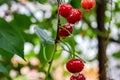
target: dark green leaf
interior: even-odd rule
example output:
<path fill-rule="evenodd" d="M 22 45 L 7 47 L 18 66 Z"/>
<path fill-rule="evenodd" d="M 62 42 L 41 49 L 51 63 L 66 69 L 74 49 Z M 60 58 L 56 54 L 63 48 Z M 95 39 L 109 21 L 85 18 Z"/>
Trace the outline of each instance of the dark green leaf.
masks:
<path fill-rule="evenodd" d="M 5 69 L 5 65 L 4 67 L 0 62 L 0 72 L 5 73 L 3 74 L 8 74 L 8 72 L 6 68 Z"/>
<path fill-rule="evenodd" d="M 29 42 L 33 44 L 34 46 L 34 39 L 38 38 L 37 37 L 37 35 L 36 34 L 32 34 L 26 33 L 23 32 L 22 34 L 25 41 L 25 42 Z"/>
<path fill-rule="evenodd" d="M 41 43 L 40 51 L 38 55 L 38 57 L 43 65 L 44 64 L 45 64 L 50 61 L 52 56 L 53 56 L 54 46 L 53 44 L 42 45 Z"/>
<path fill-rule="evenodd" d="M 40 60 L 41 64 L 46 64 L 47 62 L 44 57 L 42 44 L 41 43 L 40 50 L 40 51 L 38 55 L 38 59 Z"/>
<path fill-rule="evenodd" d="M 30 26 L 32 22 L 31 21 L 29 17 L 25 15 L 16 13 L 13 14 L 14 20 L 12 21 L 12 25 L 22 29 L 28 29 Z"/>
<path fill-rule="evenodd" d="M 31 1 L 37 1 L 41 3 L 44 3 L 48 0 L 28 0 Z"/>
<path fill-rule="evenodd" d="M 54 45 L 46 45 L 45 48 L 45 53 L 48 60 L 50 60 L 53 54 L 54 49 Z"/>
<path fill-rule="evenodd" d="M 120 59 L 120 51 L 117 52 L 112 55 L 112 56 L 117 59 Z"/>
<path fill-rule="evenodd" d="M 0 0 L 0 5 L 1 5 L 5 3 L 9 4 L 10 2 L 10 0 Z"/>
<path fill-rule="evenodd" d="M 41 3 L 45 3 L 47 1 L 45 0 L 36 0 Z"/>
<path fill-rule="evenodd" d="M 48 34 L 44 31 L 45 30 L 40 28 L 36 27 L 35 26 L 35 31 L 37 35 L 40 39 L 41 41 L 44 45 L 49 44 L 54 44 L 54 41 L 50 38 L 52 37 L 48 36 Z"/>
<path fill-rule="evenodd" d="M 82 1 L 80 0 L 71 0 L 70 4 L 75 8 L 80 8 L 81 6 L 80 2 Z"/>
<path fill-rule="evenodd" d="M 65 40 L 70 46 L 73 52 L 75 51 L 75 47 L 76 43 L 74 37 L 75 36 L 71 36 L 65 39 Z"/>
<path fill-rule="evenodd" d="M 5 59 L 10 60 L 13 56 L 15 54 L 12 54 L 2 49 L 0 49 L 0 55 Z"/>
<path fill-rule="evenodd" d="M 0 18 L 0 48 L 10 53 L 19 55 L 20 57 L 24 58 L 24 54 L 23 50 L 24 48 L 24 44 L 23 39 L 19 32 L 15 30 L 12 26 L 9 25 L 9 23 L 7 23 L 4 19 Z"/>

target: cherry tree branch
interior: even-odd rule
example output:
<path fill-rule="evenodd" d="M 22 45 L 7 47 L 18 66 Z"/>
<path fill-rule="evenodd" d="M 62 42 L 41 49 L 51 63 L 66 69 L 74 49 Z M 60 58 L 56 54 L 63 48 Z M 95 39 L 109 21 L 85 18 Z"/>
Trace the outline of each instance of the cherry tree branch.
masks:
<path fill-rule="evenodd" d="M 57 26 L 57 32 L 56 36 L 55 43 L 58 43 L 59 38 L 58 33 L 60 25 L 61 27 L 60 18 L 59 11 L 57 11 L 58 15 L 57 13 L 58 17 L 58 21 Z M 59 8 L 60 2 L 60 0 L 57 0 L 58 4 L 58 8 Z"/>
<path fill-rule="evenodd" d="M 54 58 L 57 48 L 57 44 L 59 40 L 59 35 L 58 34 L 59 28 L 61 25 L 60 20 L 60 16 L 58 12 L 58 19 L 57 28 L 57 32 L 56 36 L 54 49 L 53 54 L 51 60 L 50 62 L 49 60 L 49 64 L 48 71 L 47 71 L 45 80 L 47 80 L 48 76 L 50 73 L 50 71 Z M 62 0 L 57 0 L 58 4 L 58 8 L 59 8 L 60 2 Z"/>
<path fill-rule="evenodd" d="M 103 33 L 102 33 L 97 29 L 92 27 L 91 23 L 83 16 L 83 18 L 82 18 L 84 22 L 86 22 L 90 29 L 95 33 L 97 33 L 97 35 L 103 37 L 103 39 L 106 39 L 107 37 L 107 32 L 106 35 Z M 120 40 L 116 40 L 112 38 L 109 38 L 109 41 L 112 42 L 120 43 Z"/>

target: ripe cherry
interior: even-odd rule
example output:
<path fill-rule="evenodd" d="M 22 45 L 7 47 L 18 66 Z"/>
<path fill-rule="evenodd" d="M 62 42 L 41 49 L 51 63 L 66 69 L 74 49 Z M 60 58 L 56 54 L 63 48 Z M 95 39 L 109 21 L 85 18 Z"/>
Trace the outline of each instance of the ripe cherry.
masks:
<path fill-rule="evenodd" d="M 82 0 L 81 3 L 82 8 L 86 10 L 87 11 L 91 10 L 93 7 L 94 9 L 94 7 L 96 4 L 95 0 Z"/>
<path fill-rule="evenodd" d="M 77 76 L 72 75 L 70 78 L 70 80 L 86 80 L 85 76 L 82 74 L 80 74 Z"/>
<path fill-rule="evenodd" d="M 72 10 L 72 6 L 68 4 L 61 4 L 58 9 L 59 14 L 63 17 L 67 18 L 70 14 Z"/>
<path fill-rule="evenodd" d="M 72 34 L 73 29 L 71 25 L 69 24 L 65 24 L 64 26 L 60 27 L 58 33 L 59 37 L 64 38 L 65 38 L 71 34 Z"/>
<path fill-rule="evenodd" d="M 82 19 L 82 12 L 78 9 L 73 9 L 70 15 L 67 17 L 67 21 L 72 24 L 74 24 Z"/>
<path fill-rule="evenodd" d="M 69 60 L 66 64 L 66 67 L 68 71 L 72 73 L 76 73 L 81 72 L 84 67 L 84 65 L 82 61 L 83 60 L 77 59 L 73 59 Z"/>

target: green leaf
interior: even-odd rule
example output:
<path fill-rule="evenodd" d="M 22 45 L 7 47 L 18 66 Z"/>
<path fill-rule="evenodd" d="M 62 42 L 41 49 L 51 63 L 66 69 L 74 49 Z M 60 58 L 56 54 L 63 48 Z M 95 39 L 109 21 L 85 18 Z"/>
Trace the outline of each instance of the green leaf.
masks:
<path fill-rule="evenodd" d="M 8 74 L 8 70 L 4 67 L 6 66 L 3 66 L 0 62 L 0 72 L 5 73 L 3 74 Z"/>
<path fill-rule="evenodd" d="M 40 51 L 38 55 L 38 57 L 43 65 L 44 64 L 45 64 L 50 61 L 52 56 L 53 56 L 54 46 L 56 45 L 52 44 L 42 45 L 42 42 L 41 44 Z"/>
<path fill-rule="evenodd" d="M 13 56 L 15 54 L 12 54 L 2 49 L 0 49 L 0 55 L 5 59 L 10 60 Z M 7 54 L 7 55 L 6 56 L 6 54 Z"/>
<path fill-rule="evenodd" d="M 44 3 L 48 0 L 28 0 L 31 1 L 38 1 L 40 3 Z"/>
<path fill-rule="evenodd" d="M 48 34 L 44 31 L 45 30 L 40 28 L 36 27 L 35 26 L 35 31 L 37 35 L 40 39 L 41 41 L 44 45 L 49 44 L 54 44 L 54 41 L 50 38 L 52 37 L 48 36 Z"/>
<path fill-rule="evenodd" d="M 45 0 L 36 0 L 41 3 L 45 3 L 47 1 Z"/>
<path fill-rule="evenodd" d="M 59 58 L 60 57 L 62 53 L 62 48 L 61 50 L 57 50 L 55 54 L 54 60 Z"/>
<path fill-rule="evenodd" d="M 30 26 L 32 22 L 31 21 L 29 17 L 25 15 L 16 13 L 14 13 L 13 16 L 14 18 L 12 22 L 11 22 L 13 26 L 15 26 L 22 29 L 28 29 Z"/>
<path fill-rule="evenodd" d="M 71 3 L 72 7 L 76 8 L 80 8 L 81 6 L 80 2 L 82 1 L 80 0 L 71 0 L 70 5 Z"/>
<path fill-rule="evenodd" d="M 16 54 L 23 58 L 24 58 L 24 51 L 23 53 L 24 46 L 24 42 L 22 37 L 19 32 L 20 31 L 15 30 L 11 25 L 4 20 L 5 19 L 0 18 L 0 48 L 12 54 Z"/>
<path fill-rule="evenodd" d="M 73 52 L 75 52 L 75 47 L 76 43 L 74 37 L 75 36 L 71 36 L 67 38 L 66 37 L 65 42 L 67 42 L 69 44 Z"/>
<path fill-rule="evenodd" d="M 1 5 L 5 3 L 9 4 L 10 2 L 10 0 L 0 0 L 0 5 Z"/>
<path fill-rule="evenodd" d="M 120 59 L 120 51 L 117 52 L 112 55 L 112 56 L 117 59 Z"/>
<path fill-rule="evenodd" d="M 54 49 L 54 45 L 49 45 L 51 44 L 45 46 L 45 53 L 48 60 L 50 60 L 52 56 Z"/>
<path fill-rule="evenodd" d="M 36 34 L 31 34 L 22 32 L 23 37 L 25 42 L 29 42 L 33 44 L 33 46 L 35 42 L 34 41 L 35 38 L 36 40 L 37 36 Z M 38 41 L 39 41 L 39 40 L 38 39 Z"/>
<path fill-rule="evenodd" d="M 44 57 L 42 44 L 40 44 L 40 51 L 38 55 L 39 56 L 37 56 L 41 63 L 42 64 L 46 64 L 47 62 Z"/>

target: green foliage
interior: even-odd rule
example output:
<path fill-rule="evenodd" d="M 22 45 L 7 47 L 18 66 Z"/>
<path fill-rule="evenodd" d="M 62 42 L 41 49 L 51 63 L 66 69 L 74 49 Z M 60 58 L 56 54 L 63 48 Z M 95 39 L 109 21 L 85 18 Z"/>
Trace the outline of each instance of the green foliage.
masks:
<path fill-rule="evenodd" d="M 112 56 L 117 59 L 120 59 L 120 51 L 117 52 L 112 55 Z"/>
<path fill-rule="evenodd" d="M 70 4 L 75 8 L 80 8 L 82 6 L 80 4 L 81 0 L 71 0 Z"/>
<path fill-rule="evenodd" d="M 44 31 L 45 30 L 37 27 L 35 27 L 35 31 L 38 36 L 40 39 L 42 43 L 42 44 L 46 45 L 47 44 L 54 44 L 54 41 L 49 37 L 51 36 L 47 36 L 49 35 Z"/>
<path fill-rule="evenodd" d="M 38 55 L 38 57 L 40 60 L 42 64 L 44 64 L 48 63 L 51 59 L 52 55 L 53 57 L 54 44 L 50 44 L 44 45 L 41 43 L 40 51 Z"/>
<path fill-rule="evenodd" d="M 18 75 L 17 78 L 12 79 L 15 80 L 19 80 L 24 79 L 22 80 L 27 80 L 27 78 L 21 74 L 20 70 L 21 70 L 23 66 L 27 66 L 31 68 L 29 69 L 35 69 L 41 72 L 42 72 L 46 73 L 46 69 L 53 56 L 53 53 L 55 49 L 55 43 L 53 39 L 55 39 L 56 35 L 57 25 L 57 18 L 58 20 L 57 13 L 57 1 L 51 0 L 28 0 L 28 2 L 32 3 L 33 6 L 32 7 L 33 9 L 34 7 L 37 9 L 32 11 L 31 7 L 29 9 L 30 14 L 29 15 L 21 13 L 19 12 L 24 8 L 17 9 L 15 12 L 14 10 L 12 11 L 13 6 L 14 7 L 13 3 L 15 2 L 15 5 L 17 2 L 17 5 L 24 5 L 24 0 L 23 0 L 23 4 L 20 0 L 0 0 L 0 6 L 4 4 L 6 4 L 8 8 L 8 11 L 12 12 L 10 13 L 12 14 L 5 16 L 7 15 L 1 14 L 4 15 L 2 18 L 0 18 L 0 80 L 2 79 L 1 77 L 5 77 L 9 80 L 9 74 L 11 69 L 16 70 L 17 70 Z M 81 56 L 83 51 L 84 50 L 77 50 L 75 49 L 77 44 L 75 38 L 77 36 L 87 37 L 90 39 L 97 38 L 98 33 L 96 28 L 92 25 L 92 22 L 96 23 L 96 13 L 95 9 L 91 10 L 92 11 L 87 12 L 83 10 L 80 4 L 81 0 L 69 0 L 69 2 L 73 7 L 81 10 L 83 14 L 83 19 L 80 21 L 83 23 L 80 23 L 79 28 L 76 28 L 76 24 L 74 25 L 73 26 L 74 30 L 73 35 L 72 35 L 61 41 L 58 41 L 63 44 L 62 46 L 58 44 L 57 50 L 55 53 L 55 55 L 54 60 L 61 59 L 61 55 L 63 58 L 62 51 L 66 49 L 62 49 L 60 48 L 66 46 L 69 48 L 68 52 L 68 56 L 66 56 L 62 63 L 63 63 L 64 66 L 67 60 L 71 58 L 71 55 L 74 53 L 78 53 L 78 56 Z M 28 62 L 31 58 L 32 57 L 38 58 L 40 62 L 41 63 L 37 66 L 32 65 L 29 61 L 27 64 L 23 64 L 15 62 L 17 66 L 14 66 L 14 63 L 11 61 L 15 53 L 24 59 L 24 55 Z M 115 27 L 117 31 L 120 27 L 119 19 L 118 21 L 115 17 L 116 13 L 119 13 L 120 11 L 120 5 L 119 7 L 120 2 L 119 0 L 115 2 L 115 7 L 113 10 L 113 19 L 115 22 L 113 21 L 114 24 L 115 25 L 110 28 Z M 35 6 L 39 4 L 41 4 L 39 6 L 48 4 L 51 5 L 52 9 L 51 10 L 52 14 L 50 18 L 46 18 L 44 17 L 47 10 L 39 10 L 38 7 Z M 42 21 L 36 20 L 38 21 L 33 22 L 31 21 L 35 19 L 34 12 L 40 12 L 40 11 L 42 12 L 38 14 L 41 14 L 43 11 Z M 27 42 L 31 44 L 32 44 L 32 48 L 26 55 L 24 52 L 24 43 L 26 43 Z M 120 50 L 112 55 L 114 58 L 119 60 L 120 58 Z M 34 27 L 35 33 L 29 33 L 29 29 L 31 28 L 31 25 L 39 26 L 41 27 Z M 39 45 L 40 45 L 40 49 L 37 54 L 34 50 L 36 44 Z M 110 20 L 110 16 L 108 15 L 106 15 L 105 20 L 105 24 L 108 24 Z M 61 23 L 63 25 L 67 23 L 66 19 L 62 17 L 60 17 Z M 97 58 L 97 56 L 93 57 L 95 58 L 89 59 L 88 58 L 89 62 L 95 61 Z M 48 75 L 48 80 L 52 80 L 52 76 L 50 75 Z M 7 17 L 8 19 L 11 15 L 12 19 L 11 21 L 7 21 Z M 120 36 L 118 32 L 118 39 L 120 42 Z M 111 11 L 108 9 L 110 8 L 106 9 L 106 13 L 107 12 Z M 50 31 L 51 36 L 47 34 Z M 25 6 L 29 6 L 27 5 L 25 4 Z M 68 75 L 67 73 L 66 71 L 66 75 Z M 29 48 L 29 46 L 26 47 Z M 83 45 L 85 44 L 80 44 Z M 95 0 L 97 1 L 99 0 Z"/>
<path fill-rule="evenodd" d="M 13 16 L 14 18 L 12 22 L 11 22 L 13 26 L 16 26 L 17 28 L 24 29 L 29 29 L 30 26 L 32 22 L 31 23 L 30 17 L 22 14 L 14 13 Z"/>
<path fill-rule="evenodd" d="M 3 59 L 9 60 L 13 57 L 13 53 L 12 55 L 11 53 L 6 51 L 2 49 L 0 49 L 0 55 L 1 55 Z"/>
<path fill-rule="evenodd" d="M 10 1 L 11 0 L 0 0 L 0 5 L 5 4 L 3 3 L 8 3 L 9 5 Z"/>
<path fill-rule="evenodd" d="M 6 68 L 5 69 L 5 65 L 4 67 L 0 62 L 0 72 L 4 73 L 6 76 L 8 73 L 8 72 Z"/>
<path fill-rule="evenodd" d="M 5 19 L 0 18 L 0 39 L 1 45 L 0 43 L 0 48 L 12 54 L 16 54 L 23 58 L 24 60 L 24 54 L 23 50 L 24 46 L 24 42 L 22 37 L 20 33 L 16 30 L 8 23 L 4 20 Z"/>
<path fill-rule="evenodd" d="M 45 3 L 47 1 L 45 0 L 29 0 L 32 1 L 37 1 L 41 3 Z"/>
<path fill-rule="evenodd" d="M 70 46 L 72 51 L 75 52 L 75 47 L 76 43 L 73 35 L 65 39 L 65 43 L 66 41 Z"/>
<path fill-rule="evenodd" d="M 39 58 L 42 63 L 44 64 L 51 60 L 52 54 L 53 54 L 54 46 L 54 42 L 51 38 L 44 30 L 45 29 L 43 29 L 36 27 L 35 26 L 35 31 L 37 35 L 40 39 L 41 40 L 41 44 L 40 53 L 38 55 Z"/>

